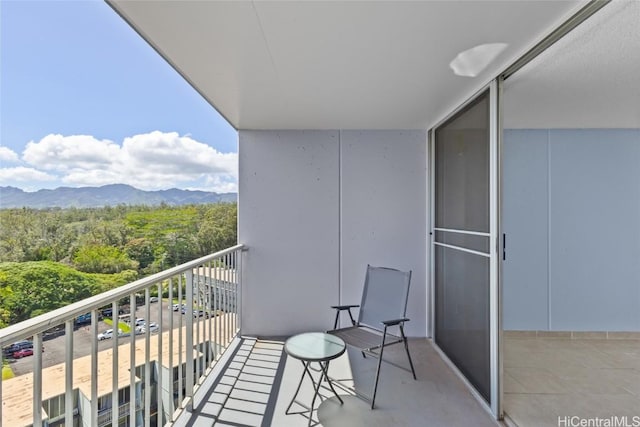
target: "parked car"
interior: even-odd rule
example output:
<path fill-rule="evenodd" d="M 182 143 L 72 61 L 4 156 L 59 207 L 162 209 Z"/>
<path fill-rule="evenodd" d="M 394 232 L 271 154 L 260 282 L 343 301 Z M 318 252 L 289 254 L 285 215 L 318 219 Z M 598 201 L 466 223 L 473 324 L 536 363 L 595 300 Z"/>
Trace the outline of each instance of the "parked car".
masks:
<path fill-rule="evenodd" d="M 159 301 L 158 297 L 150 297 L 149 300 L 150 303 L 154 303 Z"/>
<path fill-rule="evenodd" d="M 105 317 L 112 317 L 113 313 L 113 309 L 110 307 L 102 310 L 101 309 L 101 314 Z M 125 310 L 121 308 L 118 309 L 118 314 L 120 315 L 125 313 Z"/>
<path fill-rule="evenodd" d="M 149 329 L 150 333 L 155 333 L 159 331 L 159 327 L 156 323 L 152 322 L 150 322 L 149 325 Z M 141 325 L 143 326 L 136 327 L 136 332 L 142 333 L 146 333 L 146 325 Z"/>
<path fill-rule="evenodd" d="M 204 316 L 208 318 L 209 317 L 209 313 L 208 313 L 204 310 L 194 310 L 193 313 L 194 317 L 202 317 Z"/>
<path fill-rule="evenodd" d="M 86 325 L 91 323 L 91 313 L 87 313 L 77 317 L 74 321 L 75 325 L 77 326 L 81 326 Z"/>
<path fill-rule="evenodd" d="M 135 326 L 144 326 L 146 323 L 145 319 L 143 318 L 137 318 L 135 321 Z"/>
<path fill-rule="evenodd" d="M 113 333 L 114 333 L 113 329 L 107 329 L 107 330 L 97 335 L 98 340 L 104 340 L 113 338 Z M 118 329 L 118 335 L 122 335 L 122 330 L 120 329 Z"/>
<path fill-rule="evenodd" d="M 43 335 L 43 341 L 54 339 L 65 334 L 65 331 L 64 327 L 58 327 L 44 332 Z"/>
<path fill-rule="evenodd" d="M 18 359 L 23 357 L 33 355 L 33 348 L 23 348 L 25 349 L 21 349 L 13 353 L 13 357 L 14 359 Z"/>
<path fill-rule="evenodd" d="M 14 353 L 24 349 L 32 349 L 33 347 L 33 342 L 28 340 L 23 340 L 14 343 L 8 346 L 3 349 L 3 355 L 6 357 L 12 357 Z"/>
<path fill-rule="evenodd" d="M 184 309 L 185 305 L 183 304 L 177 304 L 177 303 L 170 306 L 173 310 L 174 311 L 178 311 L 182 309 L 180 308 Z"/>

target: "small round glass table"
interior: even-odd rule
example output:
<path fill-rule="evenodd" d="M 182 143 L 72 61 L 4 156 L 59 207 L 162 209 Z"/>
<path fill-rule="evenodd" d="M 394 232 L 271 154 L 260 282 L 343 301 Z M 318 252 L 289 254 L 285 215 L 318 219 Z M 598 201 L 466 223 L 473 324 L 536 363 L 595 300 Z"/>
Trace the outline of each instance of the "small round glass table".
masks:
<path fill-rule="evenodd" d="M 328 383 L 329 387 L 342 405 L 343 401 L 335 390 L 331 381 L 328 375 L 329 362 L 339 357 L 345 352 L 346 346 L 344 341 L 340 338 L 326 333 L 318 332 L 311 332 L 309 333 L 304 333 L 290 337 L 285 343 L 284 349 L 287 354 L 292 357 L 301 361 L 304 367 L 300 380 L 295 393 L 285 412 L 287 415 L 298 414 L 303 414 L 308 411 L 310 427 L 316 399 L 319 395 L 320 389 L 323 379 Z M 305 376 L 308 375 L 314 388 L 314 392 L 310 407 L 307 406 L 296 400 Z M 320 378 L 316 381 L 311 373 L 311 369 L 317 372 L 319 370 L 309 367 L 312 362 L 318 363 L 320 367 Z M 291 412 L 290 409 L 294 402 L 307 409 L 307 411 L 295 412 Z"/>

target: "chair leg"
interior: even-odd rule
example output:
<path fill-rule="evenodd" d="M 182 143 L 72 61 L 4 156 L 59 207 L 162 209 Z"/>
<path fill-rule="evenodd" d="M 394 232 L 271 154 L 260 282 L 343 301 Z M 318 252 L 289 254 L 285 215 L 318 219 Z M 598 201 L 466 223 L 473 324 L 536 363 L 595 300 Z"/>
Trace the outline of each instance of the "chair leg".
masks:
<path fill-rule="evenodd" d="M 404 329 L 402 324 L 400 324 L 400 330 L 402 338 L 404 343 L 406 354 L 407 354 L 410 365 L 414 380 L 418 380 L 417 379 L 412 361 L 409 350 L 408 345 L 408 341 L 404 333 Z"/>
<path fill-rule="evenodd" d="M 385 343 L 386 333 L 387 328 L 385 325 L 382 339 L 382 343 L 380 349 L 379 357 L 376 372 L 376 376 L 374 384 L 373 392 L 372 396 L 371 409 L 374 409 L 378 383 L 379 379 L 379 376 L 381 365 L 383 355 L 383 351 Z"/>
<path fill-rule="evenodd" d="M 348 313 L 352 324 L 352 326 L 356 326 L 356 323 L 354 319 L 350 310 L 351 309 L 348 309 Z"/>

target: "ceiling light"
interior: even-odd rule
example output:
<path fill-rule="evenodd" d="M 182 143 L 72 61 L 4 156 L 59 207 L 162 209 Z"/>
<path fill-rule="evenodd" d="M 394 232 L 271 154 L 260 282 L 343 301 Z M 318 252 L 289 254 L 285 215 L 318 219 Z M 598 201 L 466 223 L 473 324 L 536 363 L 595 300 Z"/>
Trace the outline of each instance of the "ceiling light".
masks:
<path fill-rule="evenodd" d="M 475 77 L 487 67 L 509 44 L 504 43 L 490 43 L 479 45 L 459 53 L 449 64 L 450 67 L 456 75 L 467 77 Z"/>

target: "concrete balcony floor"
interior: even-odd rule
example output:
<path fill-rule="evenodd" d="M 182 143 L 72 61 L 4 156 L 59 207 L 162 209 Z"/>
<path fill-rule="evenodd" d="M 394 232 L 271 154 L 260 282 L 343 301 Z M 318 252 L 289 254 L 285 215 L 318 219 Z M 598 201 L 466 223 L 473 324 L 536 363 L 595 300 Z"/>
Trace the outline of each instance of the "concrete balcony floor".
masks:
<path fill-rule="evenodd" d="M 321 389 L 322 401 L 316 400 L 317 411 L 313 413 L 311 426 L 381 426 L 475 426 L 479 427 L 499 425 L 481 406 L 433 348 L 431 342 L 425 339 L 410 339 L 410 348 L 418 379 L 414 380 L 409 372 L 383 362 L 375 409 L 371 410 L 369 404 L 344 388 L 336 388 L 344 401 L 342 406 L 328 389 Z M 294 393 L 303 370 L 301 362 L 286 355 L 283 350 L 284 339 L 268 340 L 244 337 L 225 363 L 222 374 L 202 387 L 202 394 L 197 394 L 193 411 L 181 414 L 176 426 L 307 426 L 309 422 L 307 414 L 285 415 L 285 411 Z M 360 352 L 350 349 L 343 356 L 331 362 L 329 373 L 332 378 L 343 380 L 346 385 L 355 385 L 359 391 L 370 394 L 375 372 L 375 358 L 364 358 Z M 403 366 L 409 366 L 402 345 L 395 345 L 385 348 L 385 358 Z M 298 400 L 308 405 L 314 392 L 307 377 L 302 385 Z M 294 404 L 291 411 L 303 411 L 302 407 Z"/>

